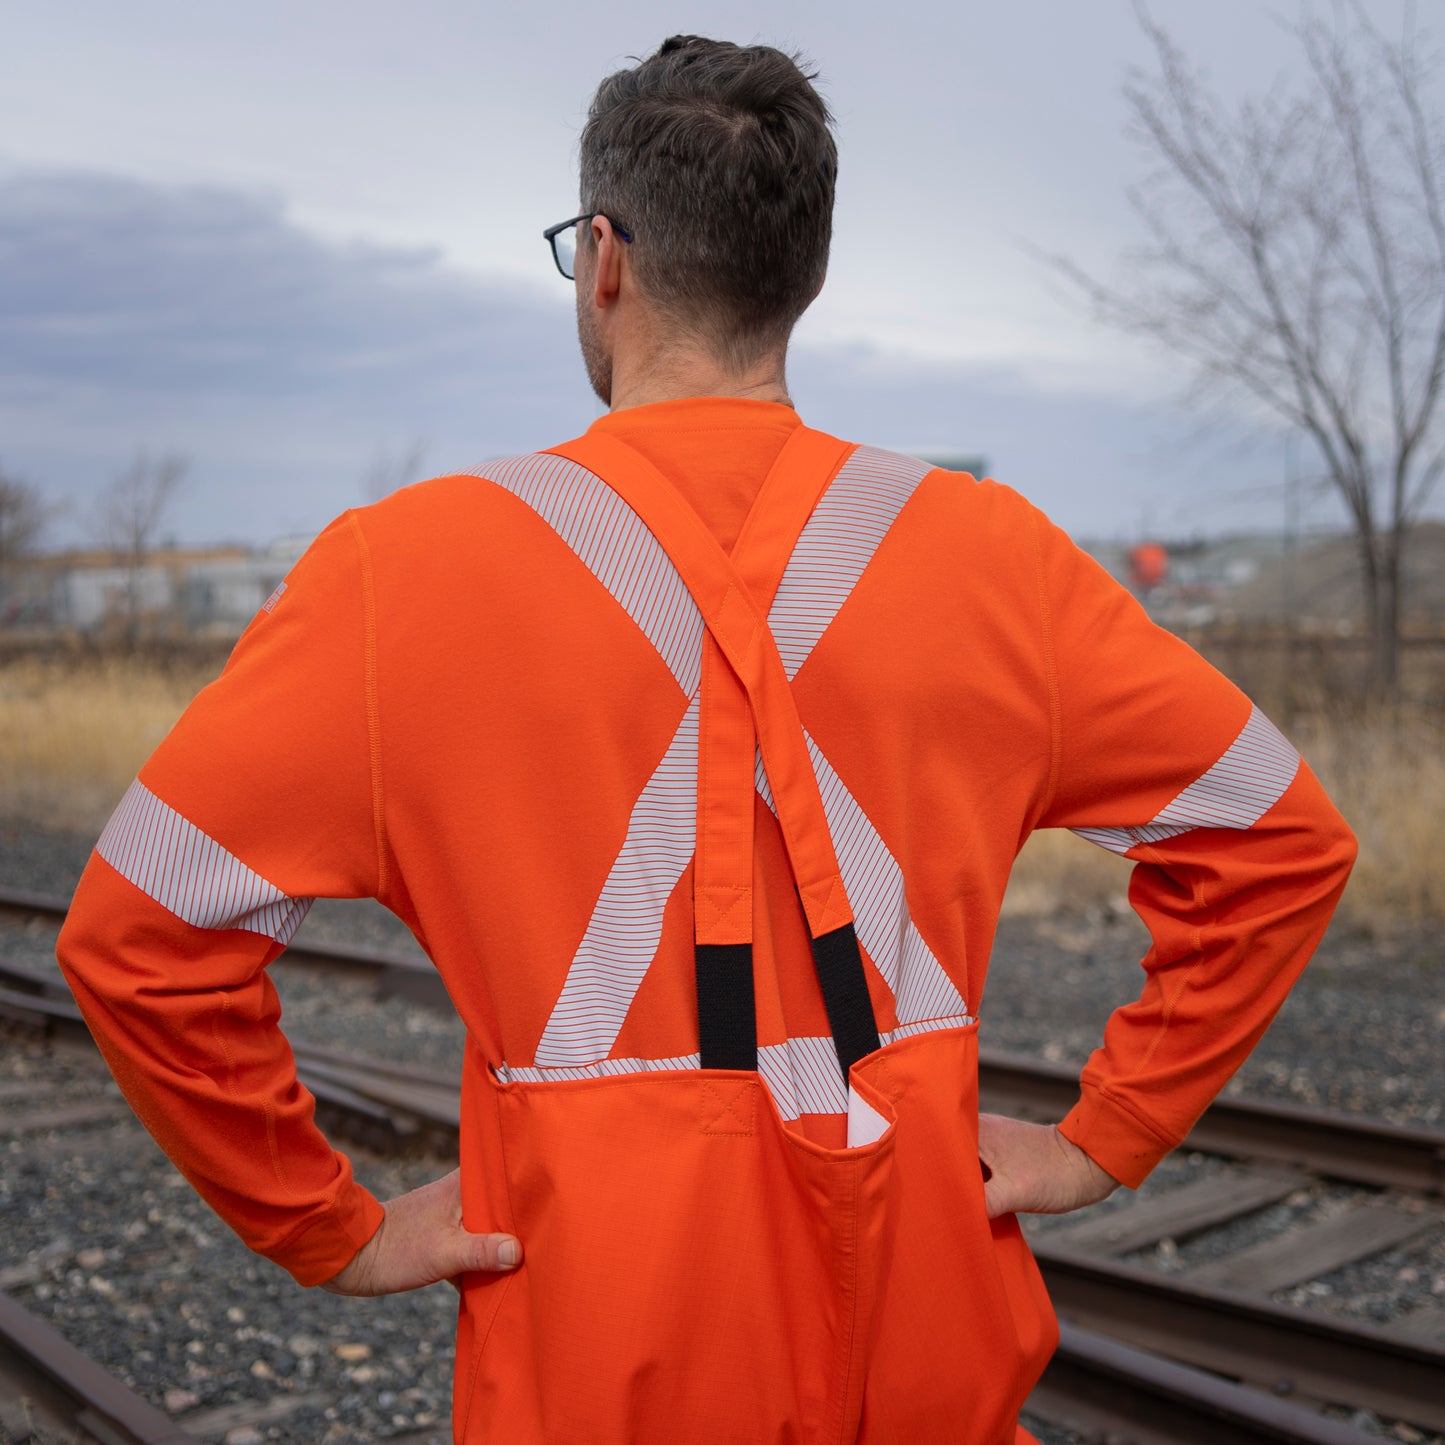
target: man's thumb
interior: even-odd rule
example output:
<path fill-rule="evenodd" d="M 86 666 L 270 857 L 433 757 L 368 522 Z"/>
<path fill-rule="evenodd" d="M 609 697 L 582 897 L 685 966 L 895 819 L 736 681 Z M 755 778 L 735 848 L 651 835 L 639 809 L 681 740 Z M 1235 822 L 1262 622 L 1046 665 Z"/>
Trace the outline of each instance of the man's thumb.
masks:
<path fill-rule="evenodd" d="M 475 1271 L 502 1271 L 512 1269 L 522 1261 L 522 1251 L 520 1243 L 514 1236 L 503 1234 L 468 1234 L 466 1238 L 468 1261 L 463 1268 Z"/>

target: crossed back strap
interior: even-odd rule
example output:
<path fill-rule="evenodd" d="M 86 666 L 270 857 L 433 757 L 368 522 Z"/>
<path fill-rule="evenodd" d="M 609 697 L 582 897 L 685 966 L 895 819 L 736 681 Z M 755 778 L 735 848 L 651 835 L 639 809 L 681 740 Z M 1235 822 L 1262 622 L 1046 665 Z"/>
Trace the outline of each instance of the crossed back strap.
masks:
<path fill-rule="evenodd" d="M 808 926 L 817 973 L 845 1083 L 851 1064 L 880 1045 L 854 924 L 801 724 L 785 669 L 766 617 L 792 550 L 813 508 L 851 449 L 834 439 L 800 426 L 786 444 L 765 481 L 730 557 L 691 506 L 643 456 L 618 438 L 597 431 L 552 450 L 595 473 L 631 508 L 663 547 L 698 606 L 706 627 L 703 645 L 694 902 L 701 1065 L 705 1068 L 756 1069 L 757 1051 L 752 956 L 752 874 L 755 750 L 761 753 L 791 868 Z"/>

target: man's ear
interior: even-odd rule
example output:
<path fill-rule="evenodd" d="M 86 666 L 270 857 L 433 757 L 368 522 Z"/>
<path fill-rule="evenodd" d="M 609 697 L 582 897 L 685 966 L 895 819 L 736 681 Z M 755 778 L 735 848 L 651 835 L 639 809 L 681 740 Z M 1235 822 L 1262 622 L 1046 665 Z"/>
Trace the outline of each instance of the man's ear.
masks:
<path fill-rule="evenodd" d="M 596 259 L 592 288 L 594 305 L 602 310 L 614 305 L 621 291 L 626 246 L 617 235 L 609 219 L 599 214 L 591 218 L 590 228 Z"/>

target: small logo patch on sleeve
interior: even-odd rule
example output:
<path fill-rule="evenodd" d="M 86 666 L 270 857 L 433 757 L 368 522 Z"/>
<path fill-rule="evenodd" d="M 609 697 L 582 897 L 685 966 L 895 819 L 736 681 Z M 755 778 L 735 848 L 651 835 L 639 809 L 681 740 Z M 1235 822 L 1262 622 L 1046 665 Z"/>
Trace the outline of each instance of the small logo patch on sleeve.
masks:
<path fill-rule="evenodd" d="M 261 611 L 271 614 L 287 588 L 287 583 L 282 580 L 262 605 Z"/>

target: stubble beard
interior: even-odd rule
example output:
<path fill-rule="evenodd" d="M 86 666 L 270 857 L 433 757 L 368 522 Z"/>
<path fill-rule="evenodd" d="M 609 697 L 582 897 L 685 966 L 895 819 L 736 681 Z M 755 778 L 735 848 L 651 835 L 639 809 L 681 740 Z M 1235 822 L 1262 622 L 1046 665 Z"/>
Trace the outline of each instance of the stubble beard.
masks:
<path fill-rule="evenodd" d="M 610 407 L 612 388 L 612 361 L 601 341 L 592 309 L 585 302 L 586 289 L 579 287 L 577 297 L 577 331 L 584 364 L 590 385 L 604 406 Z"/>

